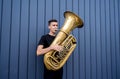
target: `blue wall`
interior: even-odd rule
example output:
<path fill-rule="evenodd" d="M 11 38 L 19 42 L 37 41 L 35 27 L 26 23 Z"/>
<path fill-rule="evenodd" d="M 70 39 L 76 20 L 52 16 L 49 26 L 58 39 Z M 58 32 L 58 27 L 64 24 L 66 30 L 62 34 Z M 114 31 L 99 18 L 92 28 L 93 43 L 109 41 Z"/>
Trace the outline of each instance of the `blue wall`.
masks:
<path fill-rule="evenodd" d="M 83 19 L 84 23 L 84 27 L 80 29 L 76 29 L 72 32 L 73 34 L 76 38 L 78 42 L 77 46 L 75 50 L 72 54 L 67 62 L 64 66 L 64 70 L 63 79 L 120 79 L 120 0 L 0 0 L 0 79 L 43 79 L 43 56 L 36 57 L 36 47 L 41 35 L 48 33 L 47 21 L 52 18 L 58 19 L 60 28 L 63 24 L 65 19 L 62 14 L 67 10 L 73 11 L 73 12 L 77 14 Z"/>

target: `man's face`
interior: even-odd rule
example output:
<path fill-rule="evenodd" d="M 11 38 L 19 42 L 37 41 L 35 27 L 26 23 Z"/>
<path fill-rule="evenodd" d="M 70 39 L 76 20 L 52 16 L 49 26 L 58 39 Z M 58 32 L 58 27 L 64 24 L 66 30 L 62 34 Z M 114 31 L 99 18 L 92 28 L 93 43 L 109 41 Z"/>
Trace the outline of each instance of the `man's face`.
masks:
<path fill-rule="evenodd" d="M 49 28 L 52 33 L 56 33 L 56 32 L 58 28 L 58 23 L 56 22 L 51 22 L 49 26 Z"/>

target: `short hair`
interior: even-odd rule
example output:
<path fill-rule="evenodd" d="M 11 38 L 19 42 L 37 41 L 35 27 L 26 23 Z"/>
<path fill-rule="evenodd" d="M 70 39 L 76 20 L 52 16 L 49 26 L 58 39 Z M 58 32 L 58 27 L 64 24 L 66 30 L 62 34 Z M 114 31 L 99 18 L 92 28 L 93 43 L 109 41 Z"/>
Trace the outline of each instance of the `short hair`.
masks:
<path fill-rule="evenodd" d="M 59 22 L 55 19 L 52 19 L 48 21 L 48 25 L 50 25 L 51 22 Z"/>

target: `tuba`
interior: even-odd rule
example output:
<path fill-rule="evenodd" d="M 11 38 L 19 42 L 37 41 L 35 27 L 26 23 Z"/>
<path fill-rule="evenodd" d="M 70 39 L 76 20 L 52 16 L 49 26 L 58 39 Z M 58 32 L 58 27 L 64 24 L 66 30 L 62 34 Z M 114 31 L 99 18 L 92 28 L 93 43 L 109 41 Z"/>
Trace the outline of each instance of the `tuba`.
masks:
<path fill-rule="evenodd" d="M 64 12 L 65 21 L 62 27 L 55 38 L 51 45 L 53 45 L 57 44 L 63 46 L 63 51 L 57 52 L 59 51 L 52 50 L 45 54 L 44 57 L 44 63 L 47 69 L 50 70 L 54 70 L 54 71 L 59 69 L 64 65 L 71 54 L 74 50 L 76 46 L 76 40 L 74 36 L 70 34 L 71 31 L 76 28 L 81 28 L 83 26 L 83 22 L 77 15 L 72 12 L 68 11 Z"/>

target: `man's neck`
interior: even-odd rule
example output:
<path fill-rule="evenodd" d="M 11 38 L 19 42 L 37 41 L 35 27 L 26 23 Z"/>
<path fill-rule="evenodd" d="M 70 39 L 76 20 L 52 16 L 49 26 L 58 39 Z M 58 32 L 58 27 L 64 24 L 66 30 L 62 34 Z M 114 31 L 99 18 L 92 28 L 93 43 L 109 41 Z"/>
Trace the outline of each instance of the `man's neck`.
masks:
<path fill-rule="evenodd" d="M 56 34 L 49 32 L 49 35 L 54 36 L 56 36 Z"/>

